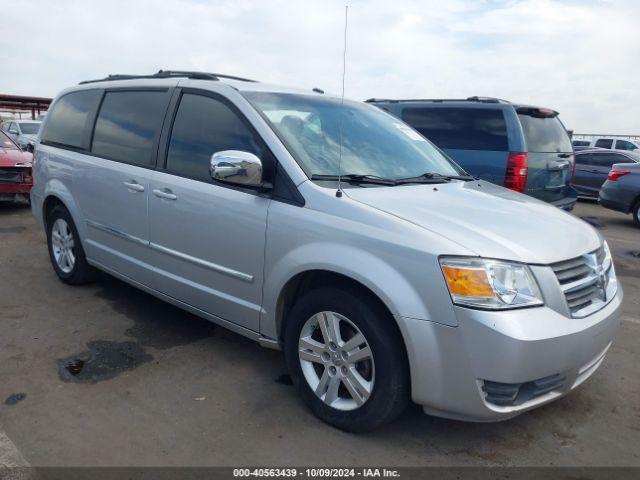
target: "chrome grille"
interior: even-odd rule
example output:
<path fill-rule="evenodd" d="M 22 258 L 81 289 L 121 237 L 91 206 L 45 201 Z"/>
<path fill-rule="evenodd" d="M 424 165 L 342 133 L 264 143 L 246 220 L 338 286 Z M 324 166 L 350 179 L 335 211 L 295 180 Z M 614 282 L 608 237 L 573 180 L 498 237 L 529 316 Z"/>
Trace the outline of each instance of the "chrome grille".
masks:
<path fill-rule="evenodd" d="M 608 258 L 603 246 L 597 250 L 582 256 L 550 265 L 559 282 L 572 317 L 583 317 L 600 309 L 607 303 L 607 287 L 612 266 L 612 260 Z"/>

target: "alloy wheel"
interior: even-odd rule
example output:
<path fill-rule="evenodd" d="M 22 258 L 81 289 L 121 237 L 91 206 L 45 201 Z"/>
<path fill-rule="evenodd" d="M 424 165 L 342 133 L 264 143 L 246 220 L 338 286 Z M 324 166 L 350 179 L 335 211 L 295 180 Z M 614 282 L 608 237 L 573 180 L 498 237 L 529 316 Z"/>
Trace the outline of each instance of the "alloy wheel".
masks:
<path fill-rule="evenodd" d="M 306 321 L 301 331 L 298 344 L 298 351 L 301 368 L 308 385 L 325 404 L 339 410 L 346 411 L 361 407 L 369 398 L 373 390 L 375 378 L 375 367 L 372 351 L 364 335 L 356 325 L 344 316 L 334 312 L 324 311 L 314 315 Z"/>
<path fill-rule="evenodd" d="M 66 274 L 70 273 L 74 267 L 76 259 L 74 250 L 75 244 L 72 231 L 68 223 L 63 218 L 57 218 L 53 224 L 51 234 L 51 240 L 53 255 L 59 269 Z"/>

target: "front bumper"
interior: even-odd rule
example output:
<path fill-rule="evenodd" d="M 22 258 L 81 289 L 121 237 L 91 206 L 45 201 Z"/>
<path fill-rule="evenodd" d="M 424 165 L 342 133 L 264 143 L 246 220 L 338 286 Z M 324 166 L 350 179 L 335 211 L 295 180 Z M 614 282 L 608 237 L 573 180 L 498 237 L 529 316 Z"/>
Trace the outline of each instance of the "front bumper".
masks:
<path fill-rule="evenodd" d="M 29 183 L 0 183 L 0 199 L 11 199 L 17 195 L 29 196 L 29 192 L 30 192 L 33 185 Z"/>
<path fill-rule="evenodd" d="M 33 185 L 30 183 L 0 183 L 0 194 L 29 194 L 30 190 L 31 190 Z"/>
<path fill-rule="evenodd" d="M 549 402 L 566 394 L 587 379 L 599 366 L 612 341 L 618 325 L 623 294 L 620 286 L 616 295 L 603 309 L 585 318 L 568 318 L 547 307 L 531 308 L 499 312 L 483 311 L 455 307 L 459 326 L 451 327 L 429 321 L 401 318 L 411 366 L 412 398 L 429 414 L 467 421 L 497 421 L 510 418 L 530 409 Z M 522 384 L 552 377 L 564 379 L 551 390 L 513 405 L 497 404 L 487 400 L 488 395 L 483 389 L 484 381 L 500 384 Z"/>

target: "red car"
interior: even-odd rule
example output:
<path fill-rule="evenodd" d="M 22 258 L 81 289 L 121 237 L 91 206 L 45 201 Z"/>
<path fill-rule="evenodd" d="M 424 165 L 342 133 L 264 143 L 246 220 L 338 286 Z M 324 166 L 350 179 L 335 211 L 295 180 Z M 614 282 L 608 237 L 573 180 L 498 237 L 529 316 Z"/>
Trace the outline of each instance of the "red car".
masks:
<path fill-rule="evenodd" d="M 21 150 L 4 132 L 0 131 L 0 201 L 7 200 L 15 200 L 22 198 L 29 202 L 29 193 L 33 185 L 32 168 L 32 154 Z"/>

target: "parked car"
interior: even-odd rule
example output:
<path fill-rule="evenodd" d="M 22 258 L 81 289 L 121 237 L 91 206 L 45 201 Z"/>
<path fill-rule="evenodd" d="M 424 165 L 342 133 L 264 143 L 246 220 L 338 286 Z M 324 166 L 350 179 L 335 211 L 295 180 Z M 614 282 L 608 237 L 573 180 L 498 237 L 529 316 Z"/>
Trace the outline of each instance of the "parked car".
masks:
<path fill-rule="evenodd" d="M 28 150 L 32 149 L 42 122 L 33 120 L 9 120 L 2 123 L 2 129 L 24 150 Z"/>
<path fill-rule="evenodd" d="M 444 151 L 469 173 L 482 179 L 529 195 L 567 210 L 572 210 L 577 196 L 570 184 L 573 168 L 573 148 L 568 134 L 558 117 L 558 112 L 548 109 L 516 104 L 493 98 L 471 97 L 465 100 L 366 100 L 406 122 Z"/>
<path fill-rule="evenodd" d="M 601 364 L 617 328 L 623 294 L 617 280 L 609 248 L 597 230 L 585 222 L 539 200 L 472 177 L 408 125 L 372 106 L 310 91 L 277 87 L 215 74 L 163 71 L 151 76 L 114 76 L 67 89 L 56 97 L 47 116 L 36 152 L 32 213 L 45 230 L 53 270 L 62 281 L 74 286 L 91 280 L 95 269 L 103 270 L 155 296 L 269 346 L 282 349 L 296 389 L 318 418 L 348 431 L 367 431 L 395 418 L 411 399 L 431 414 L 467 420 L 490 421 L 506 419 L 563 396 L 585 381 Z M 220 162 L 246 167 L 248 175 L 215 176 Z"/>
<path fill-rule="evenodd" d="M 586 150 L 607 150 L 598 147 L 584 146 L 578 146 L 574 145 L 573 150 L 574 148 L 574 152 L 576 152 Z"/>
<path fill-rule="evenodd" d="M 636 163 L 640 162 L 640 155 L 633 152 L 625 151 L 615 151 L 603 149 L 596 150 L 585 150 L 577 152 L 575 156 L 576 162 L 576 167 L 574 176 L 573 185 L 580 196 L 598 198 L 599 191 L 606 179 L 613 165 L 617 163 Z"/>
<path fill-rule="evenodd" d="M 594 136 L 589 142 L 589 146 L 602 148 L 607 149 L 619 150 L 634 151 L 640 149 L 640 141 L 632 139 L 623 139 L 615 137 Z"/>
<path fill-rule="evenodd" d="M 577 148 L 582 148 L 582 149 L 591 147 L 591 141 L 589 140 L 572 140 L 572 144 L 574 148 L 574 150 L 577 150 Z"/>
<path fill-rule="evenodd" d="M 599 195 L 599 203 L 604 207 L 627 214 L 631 213 L 636 224 L 640 228 L 640 163 L 635 162 L 633 163 L 625 163 L 613 165 L 604 184 L 601 189 Z"/>
<path fill-rule="evenodd" d="M 27 152 L 23 152 L 12 139 L 0 130 L 0 201 L 14 201 L 20 199 L 30 201 L 29 194 L 33 184 L 32 177 L 32 154 Z"/>

